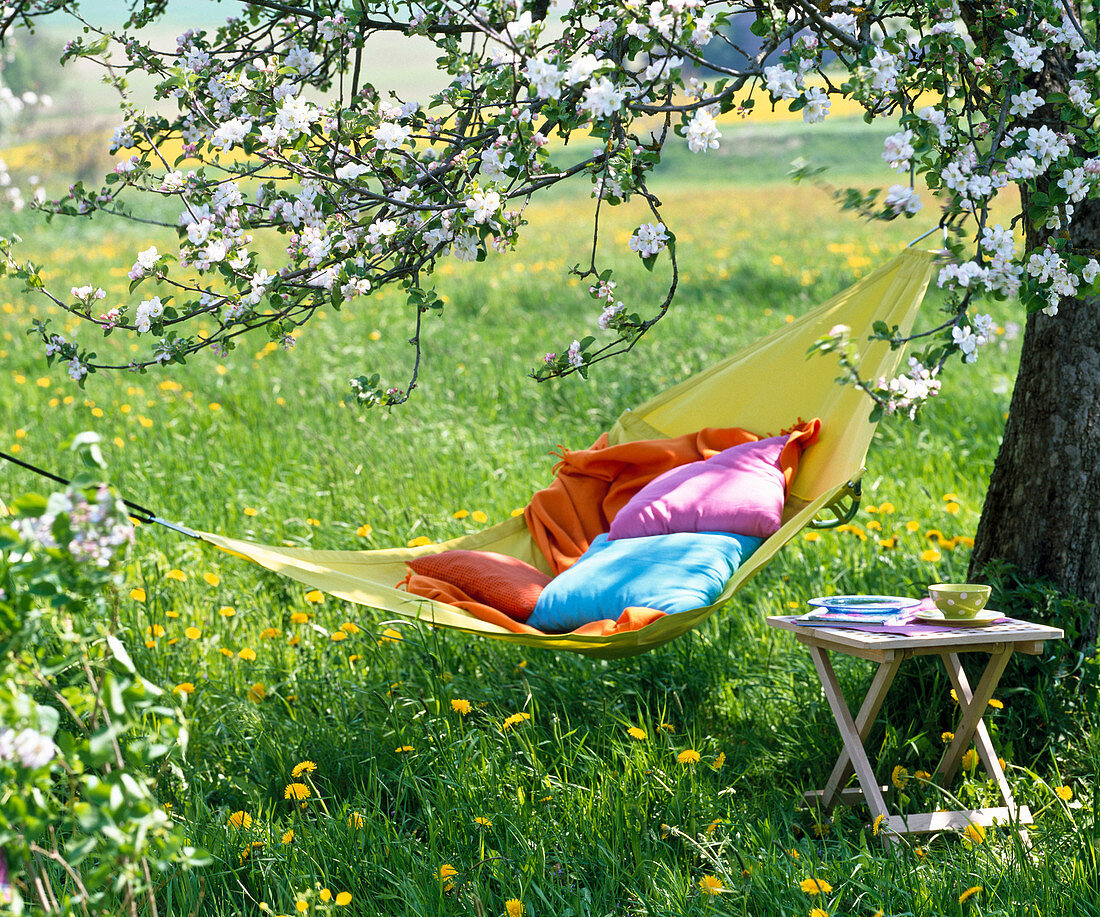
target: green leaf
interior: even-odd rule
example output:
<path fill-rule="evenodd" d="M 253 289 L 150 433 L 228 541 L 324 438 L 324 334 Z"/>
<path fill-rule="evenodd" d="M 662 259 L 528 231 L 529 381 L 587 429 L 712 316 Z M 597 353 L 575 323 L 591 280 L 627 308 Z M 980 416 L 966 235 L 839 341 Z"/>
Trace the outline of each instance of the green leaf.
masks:
<path fill-rule="evenodd" d="M 136 674 L 136 670 L 133 661 L 126 649 L 118 638 L 112 634 L 106 635 L 106 641 L 114 657 L 126 670 L 132 674 Z"/>

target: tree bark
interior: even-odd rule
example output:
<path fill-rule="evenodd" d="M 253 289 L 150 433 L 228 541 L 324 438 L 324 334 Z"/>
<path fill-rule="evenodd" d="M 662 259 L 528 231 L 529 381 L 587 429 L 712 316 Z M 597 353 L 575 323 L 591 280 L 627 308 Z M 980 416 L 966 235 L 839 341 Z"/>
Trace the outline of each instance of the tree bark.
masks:
<path fill-rule="evenodd" d="M 1047 579 L 1061 591 L 1092 604 L 1090 643 L 1096 639 L 1097 604 L 1100 600 L 1100 302 L 1095 298 L 1063 300 L 1055 317 L 1036 312 L 1027 319 L 1019 368 L 1002 443 L 995 463 L 977 532 L 970 567 L 971 576 L 976 578 L 991 560 L 1008 561 L 1023 577 Z M 1100 250 L 1100 203 L 1088 200 L 1079 205 L 1069 229 L 1074 249 L 1080 252 Z M 1040 249 L 1049 231 L 1028 228 L 1027 250 Z"/>

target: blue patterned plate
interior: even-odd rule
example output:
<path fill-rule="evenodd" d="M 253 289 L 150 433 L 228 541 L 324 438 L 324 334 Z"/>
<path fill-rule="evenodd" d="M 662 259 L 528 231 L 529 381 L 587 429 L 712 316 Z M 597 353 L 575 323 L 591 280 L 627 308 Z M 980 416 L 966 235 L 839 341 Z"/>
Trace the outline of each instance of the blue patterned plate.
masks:
<path fill-rule="evenodd" d="M 882 614 L 888 612 L 896 612 L 919 605 L 922 600 L 896 596 L 856 595 L 815 597 L 807 601 L 809 605 L 823 608 L 833 611 L 851 614 Z"/>

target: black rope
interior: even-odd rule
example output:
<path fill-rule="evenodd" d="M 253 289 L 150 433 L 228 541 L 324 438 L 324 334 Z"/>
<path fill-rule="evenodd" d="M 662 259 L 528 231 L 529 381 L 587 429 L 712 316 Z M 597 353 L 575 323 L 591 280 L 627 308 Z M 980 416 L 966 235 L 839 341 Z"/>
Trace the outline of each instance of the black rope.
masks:
<path fill-rule="evenodd" d="M 0 451 L 0 458 L 22 467 L 57 483 L 68 486 L 71 482 L 59 476 L 4 452 Z M 133 511 L 131 515 L 139 521 L 148 524 L 158 522 L 156 514 L 148 509 L 128 500 L 123 500 L 124 506 Z"/>

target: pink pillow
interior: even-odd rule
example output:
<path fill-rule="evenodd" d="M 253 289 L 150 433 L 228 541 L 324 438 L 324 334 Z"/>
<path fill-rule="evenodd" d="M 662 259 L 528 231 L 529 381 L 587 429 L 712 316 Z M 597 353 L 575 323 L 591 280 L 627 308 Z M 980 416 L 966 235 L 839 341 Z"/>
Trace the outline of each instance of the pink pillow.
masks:
<path fill-rule="evenodd" d="M 764 538 L 773 534 L 780 528 L 786 488 L 786 479 L 779 460 L 790 435 L 783 435 L 731 447 L 707 460 L 680 466 L 658 476 L 638 492 L 617 514 L 610 527 L 609 539 L 615 539 L 688 532 L 720 532 Z"/>

